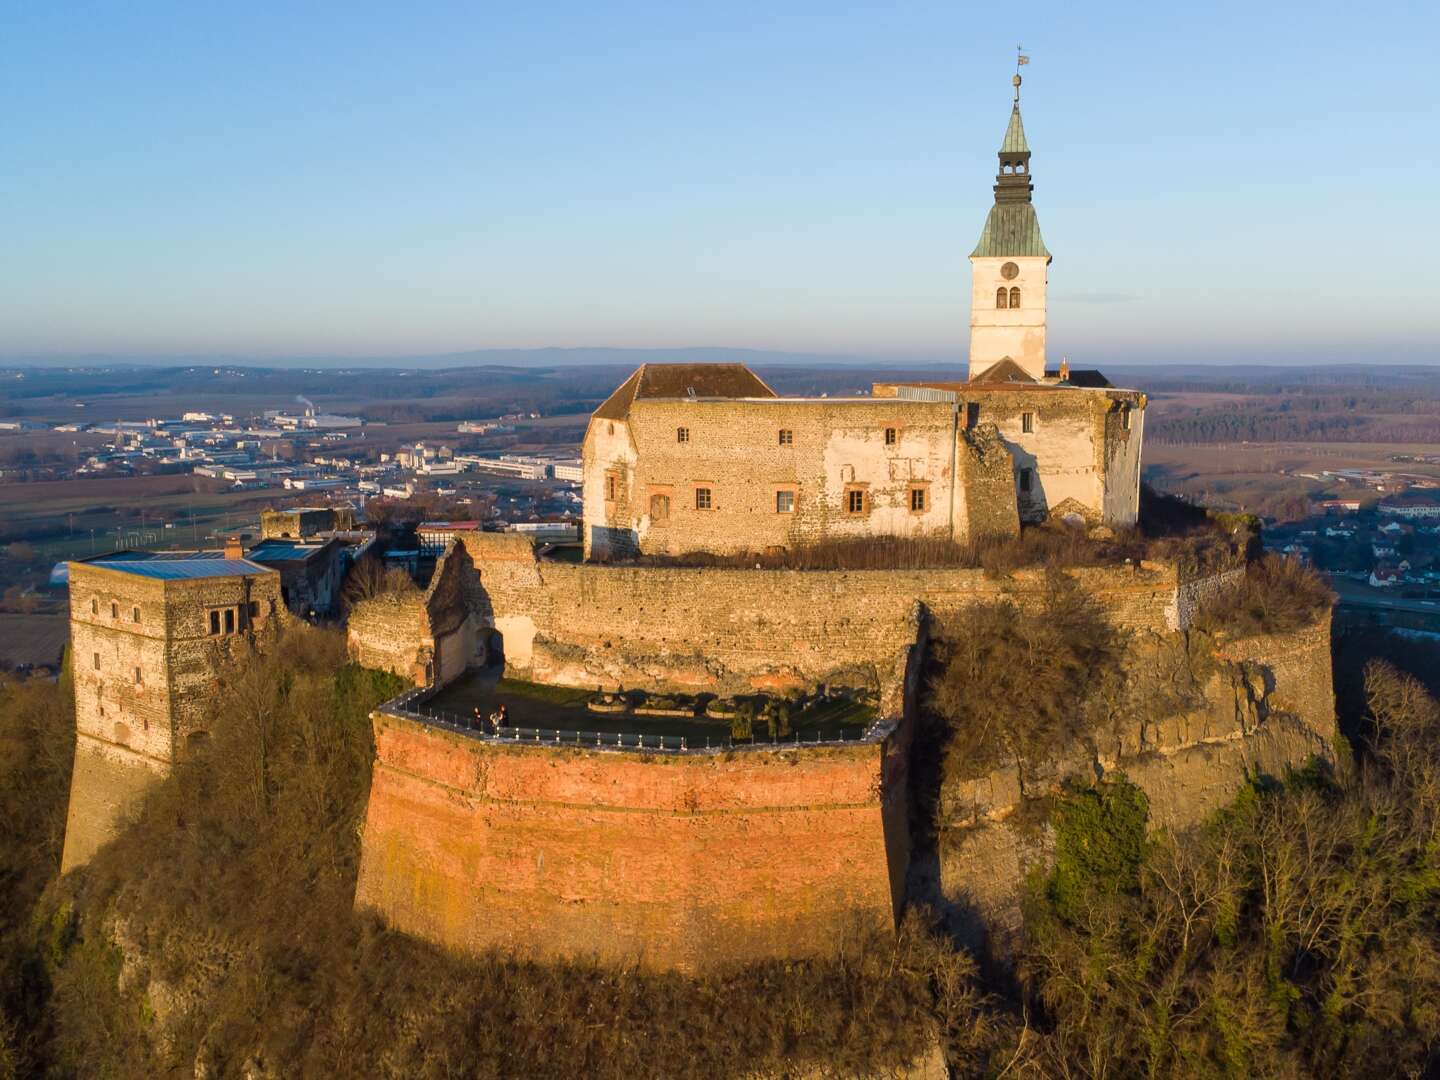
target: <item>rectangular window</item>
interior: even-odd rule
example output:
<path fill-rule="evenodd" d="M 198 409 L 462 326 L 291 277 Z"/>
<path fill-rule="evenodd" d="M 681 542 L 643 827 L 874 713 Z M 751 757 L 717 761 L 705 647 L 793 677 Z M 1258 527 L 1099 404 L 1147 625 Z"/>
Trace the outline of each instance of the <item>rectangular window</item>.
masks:
<path fill-rule="evenodd" d="M 650 516 L 653 524 L 662 524 L 668 522 L 670 513 L 670 496 L 662 494 L 653 494 L 650 499 Z"/>
<path fill-rule="evenodd" d="M 141 622 L 140 612 L 140 608 L 137 606 L 132 608 L 132 622 L 137 623 Z"/>
<path fill-rule="evenodd" d="M 92 615 L 98 615 L 98 600 L 92 597 L 91 604 L 91 609 Z"/>
<path fill-rule="evenodd" d="M 852 515 L 862 515 L 866 512 L 867 494 L 863 488 L 851 487 L 846 490 L 845 494 L 846 504 L 846 513 Z"/>
<path fill-rule="evenodd" d="M 921 487 L 914 487 L 910 489 L 910 510 L 914 513 L 923 513 L 927 507 L 927 493 L 925 488 Z"/>
<path fill-rule="evenodd" d="M 209 631 L 211 635 L 219 635 L 221 626 L 220 619 L 220 612 L 212 609 L 209 613 Z"/>
<path fill-rule="evenodd" d="M 612 474 L 605 477 L 605 501 L 615 501 L 618 486 L 617 477 Z"/>
<path fill-rule="evenodd" d="M 793 444 L 793 431 L 789 429 L 780 429 L 778 433 L 778 443 L 782 446 L 789 446 Z"/>
<path fill-rule="evenodd" d="M 1022 433 L 1033 433 L 1034 429 L 1034 414 L 1030 412 L 1022 413 Z"/>
<path fill-rule="evenodd" d="M 224 613 L 224 633 L 231 634 L 235 633 L 236 628 L 235 611 L 232 609 L 226 609 Z"/>
<path fill-rule="evenodd" d="M 111 615 L 112 619 L 118 618 L 118 603 L 112 602 L 111 607 Z"/>
<path fill-rule="evenodd" d="M 712 509 L 712 490 L 707 487 L 697 487 L 695 490 L 695 508 L 698 510 L 708 510 Z"/>
<path fill-rule="evenodd" d="M 971 402 L 966 404 L 966 425 L 967 429 L 973 429 L 978 425 L 980 418 L 980 404 Z"/>
<path fill-rule="evenodd" d="M 1020 471 L 1019 483 L 1020 491 L 1027 493 L 1032 490 L 1033 476 L 1033 471 L 1029 468 L 1022 468 Z"/>
<path fill-rule="evenodd" d="M 1121 425 L 1123 430 L 1130 430 L 1131 426 L 1131 407 L 1127 405 L 1122 407 L 1121 412 Z"/>
<path fill-rule="evenodd" d="M 93 655 L 93 667 L 95 670 L 99 670 L 101 666 L 100 657 L 100 653 L 96 652 Z"/>
<path fill-rule="evenodd" d="M 795 492 L 790 490 L 780 490 L 776 492 L 776 513 L 792 513 L 794 510 L 795 498 Z"/>
<path fill-rule="evenodd" d="M 689 431 L 687 427 L 677 427 L 677 443 L 688 443 L 690 435 Z"/>
<path fill-rule="evenodd" d="M 884 443 L 888 446 L 896 445 L 898 433 L 896 428 L 890 427 L 884 428 Z"/>
<path fill-rule="evenodd" d="M 136 685 L 142 685 L 142 669 L 138 666 L 134 668 L 134 681 Z"/>

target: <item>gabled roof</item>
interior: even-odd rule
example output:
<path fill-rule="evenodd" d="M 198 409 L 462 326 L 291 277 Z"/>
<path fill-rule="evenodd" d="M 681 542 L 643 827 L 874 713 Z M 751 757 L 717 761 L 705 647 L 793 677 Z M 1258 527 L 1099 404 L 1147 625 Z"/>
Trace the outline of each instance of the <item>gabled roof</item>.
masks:
<path fill-rule="evenodd" d="M 745 365 L 740 363 L 648 364 L 639 367 L 594 413 L 593 417 L 613 420 L 626 418 L 633 403 L 638 399 L 713 398 L 772 398 L 778 395 Z"/>
<path fill-rule="evenodd" d="M 1010 357 L 1006 356 L 969 381 L 973 384 L 1021 383 L 1034 384 L 1038 382 Z"/>
<path fill-rule="evenodd" d="M 1017 101 L 1014 106 L 1000 151 L 1001 154 L 1022 153 L 1028 153 L 1029 150 Z"/>

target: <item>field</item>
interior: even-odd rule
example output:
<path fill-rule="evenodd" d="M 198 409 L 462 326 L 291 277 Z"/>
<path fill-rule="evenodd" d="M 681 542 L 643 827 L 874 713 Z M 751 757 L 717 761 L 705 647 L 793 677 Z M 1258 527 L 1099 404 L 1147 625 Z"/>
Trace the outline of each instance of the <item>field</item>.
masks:
<path fill-rule="evenodd" d="M 44 614 L 20 614 L 0 612 L 0 668 L 15 667 L 25 664 L 43 665 L 57 663 L 68 640 L 68 615 L 56 613 Z"/>

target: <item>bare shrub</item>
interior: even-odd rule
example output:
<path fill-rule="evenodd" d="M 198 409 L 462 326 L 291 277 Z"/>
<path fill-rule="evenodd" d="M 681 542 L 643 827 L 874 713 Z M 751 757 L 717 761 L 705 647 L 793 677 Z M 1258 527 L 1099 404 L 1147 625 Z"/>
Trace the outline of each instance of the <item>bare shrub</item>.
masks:
<path fill-rule="evenodd" d="M 349 569 L 341 585 L 341 603 L 344 610 L 348 611 L 363 601 L 386 593 L 403 593 L 418 589 L 413 579 L 406 571 L 398 567 L 387 567 L 382 557 L 372 553 L 359 558 Z"/>
<path fill-rule="evenodd" d="M 1333 604 L 1334 597 L 1328 585 L 1316 571 L 1297 560 L 1269 554 L 1249 564 L 1241 582 L 1218 592 L 1205 601 L 1193 622 L 1194 627 L 1213 633 L 1221 632 L 1238 637 L 1258 634 L 1287 632 L 1310 625 Z"/>
<path fill-rule="evenodd" d="M 1123 640 L 1094 600 L 1064 574 L 1050 573 L 1041 607 L 1031 611 L 1007 602 L 969 607 L 939 628 L 935 650 L 939 668 L 927 686 L 926 709 L 943 726 L 944 772 L 953 779 L 980 775 L 1002 761 L 1025 761 L 1064 745 L 1090 728 L 1094 720 L 1087 705 L 1118 678 Z"/>

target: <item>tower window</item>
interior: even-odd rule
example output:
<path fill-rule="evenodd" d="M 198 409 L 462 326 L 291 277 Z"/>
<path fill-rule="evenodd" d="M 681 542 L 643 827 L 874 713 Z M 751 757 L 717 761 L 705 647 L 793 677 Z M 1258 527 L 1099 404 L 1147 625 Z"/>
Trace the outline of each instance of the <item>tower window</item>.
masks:
<path fill-rule="evenodd" d="M 99 670 L 101 666 L 100 653 L 96 651 L 93 655 L 93 667 L 95 670 Z"/>
<path fill-rule="evenodd" d="M 134 681 L 136 685 L 142 685 L 142 671 L 141 667 L 137 666 L 134 669 Z"/>
<path fill-rule="evenodd" d="M 1002 287 L 997 289 L 996 300 L 996 309 L 1004 309 L 1008 306 L 1007 301 L 1008 293 L 1006 288 Z"/>
<path fill-rule="evenodd" d="M 1021 295 L 1019 287 L 1012 287 L 1009 291 L 1009 308 L 1021 308 Z"/>
<path fill-rule="evenodd" d="M 1022 425 L 1022 433 L 1034 433 L 1034 414 L 1031 412 L 1024 412 L 1021 417 Z"/>
<path fill-rule="evenodd" d="M 793 444 L 793 431 L 790 429 L 780 429 L 778 433 L 778 444 L 782 446 L 789 446 Z"/>
<path fill-rule="evenodd" d="M 112 602 L 111 607 L 111 615 L 112 619 L 118 618 L 118 603 Z"/>
<path fill-rule="evenodd" d="M 616 499 L 618 486 L 618 478 L 612 473 L 605 476 L 605 500 L 613 502 Z"/>
<path fill-rule="evenodd" d="M 677 439 L 677 443 L 688 443 L 690 436 L 689 431 L 687 427 L 678 427 L 676 435 Z"/>
<path fill-rule="evenodd" d="M 695 508 L 698 510 L 713 510 L 712 489 L 708 487 L 697 487 L 695 490 Z"/>
<path fill-rule="evenodd" d="M 1028 493 L 1032 490 L 1033 478 L 1033 470 L 1029 468 L 1021 468 L 1019 478 L 1019 486 L 1021 492 Z"/>
<path fill-rule="evenodd" d="M 776 492 L 776 512 L 784 514 L 792 513 L 794 510 L 795 498 L 795 492 L 791 490 L 780 490 Z"/>
<path fill-rule="evenodd" d="M 1121 425 L 1122 429 L 1128 431 L 1131 427 L 1131 409 L 1129 405 L 1126 405 L 1121 408 L 1120 413 Z"/>
<path fill-rule="evenodd" d="M 98 615 L 98 599 L 92 598 L 90 607 L 92 615 Z"/>
<path fill-rule="evenodd" d="M 132 622 L 137 623 L 141 622 L 140 609 L 138 606 L 132 607 Z"/>
<path fill-rule="evenodd" d="M 884 428 L 884 442 L 886 446 L 892 446 L 896 445 L 898 438 L 898 432 L 896 428 L 890 427 Z"/>

